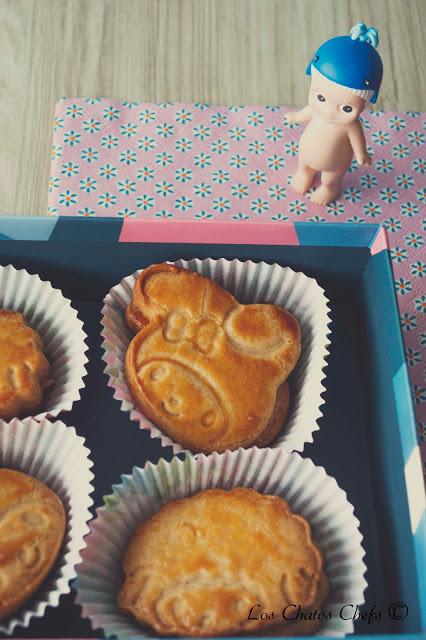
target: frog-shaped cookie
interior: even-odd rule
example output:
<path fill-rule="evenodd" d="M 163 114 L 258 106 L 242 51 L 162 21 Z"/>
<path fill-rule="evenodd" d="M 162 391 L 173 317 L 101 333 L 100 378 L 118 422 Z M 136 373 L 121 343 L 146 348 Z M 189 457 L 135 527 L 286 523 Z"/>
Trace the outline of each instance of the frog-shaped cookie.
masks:
<path fill-rule="evenodd" d="M 190 450 L 208 452 L 258 445 L 265 446 L 274 439 L 283 424 L 287 412 L 289 399 L 287 380 L 300 355 L 300 328 L 294 317 L 286 310 L 270 304 L 240 305 L 232 295 L 210 279 L 170 264 L 160 264 L 144 269 L 135 283 L 132 301 L 126 312 L 128 324 L 137 333 L 130 344 L 126 355 L 125 374 L 131 393 L 142 412 L 175 441 Z"/>

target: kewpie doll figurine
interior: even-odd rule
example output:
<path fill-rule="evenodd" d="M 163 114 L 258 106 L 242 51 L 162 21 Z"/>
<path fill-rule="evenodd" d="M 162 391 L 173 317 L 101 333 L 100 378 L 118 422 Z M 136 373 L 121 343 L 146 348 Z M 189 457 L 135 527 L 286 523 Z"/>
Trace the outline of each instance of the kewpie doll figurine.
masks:
<path fill-rule="evenodd" d="M 363 23 L 359 23 L 351 29 L 349 36 L 341 36 L 330 39 L 320 46 L 307 68 L 306 73 L 312 77 L 307 106 L 298 112 L 285 114 L 289 123 L 309 122 L 300 139 L 298 168 L 291 182 L 291 187 L 303 195 L 309 190 L 317 172 L 321 172 L 321 185 L 311 194 L 311 200 L 316 203 L 325 205 L 336 199 L 341 194 L 343 178 L 352 161 L 353 154 L 359 165 L 371 164 L 371 158 L 367 152 L 365 138 L 359 117 L 370 101 L 376 103 L 381 83 L 383 71 L 382 61 L 375 48 L 378 44 L 378 32 L 373 28 L 367 28 Z"/>

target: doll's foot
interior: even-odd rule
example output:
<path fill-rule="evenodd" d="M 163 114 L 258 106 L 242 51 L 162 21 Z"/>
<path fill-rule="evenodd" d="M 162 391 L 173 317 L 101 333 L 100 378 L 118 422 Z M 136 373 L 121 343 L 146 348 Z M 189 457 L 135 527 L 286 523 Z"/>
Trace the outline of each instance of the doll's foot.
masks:
<path fill-rule="evenodd" d="M 322 205 L 326 205 L 337 199 L 341 192 L 340 187 L 336 187 L 328 186 L 321 184 L 310 196 L 310 200 L 315 203 Z"/>
<path fill-rule="evenodd" d="M 297 192 L 303 195 L 308 191 L 313 181 L 314 176 L 316 172 L 306 169 L 298 168 L 290 183 L 292 188 Z"/>

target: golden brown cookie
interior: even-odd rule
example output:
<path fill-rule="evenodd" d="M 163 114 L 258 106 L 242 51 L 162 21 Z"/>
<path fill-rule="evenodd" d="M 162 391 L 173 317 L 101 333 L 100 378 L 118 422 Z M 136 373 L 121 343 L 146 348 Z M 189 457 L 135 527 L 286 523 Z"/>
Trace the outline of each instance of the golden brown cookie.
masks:
<path fill-rule="evenodd" d="M 63 540 L 65 528 L 65 512 L 62 503 L 53 491 L 37 479 L 20 472 L 0 468 L 0 620 L 12 614 L 33 594 L 48 574 L 56 559 Z"/>
<path fill-rule="evenodd" d="M 27 325 L 22 313 L 6 310 L 0 310 L 0 418 L 7 419 L 18 416 L 38 407 L 41 403 L 44 390 L 48 385 L 49 364 L 42 350 L 42 341 L 39 334 Z"/>
<path fill-rule="evenodd" d="M 248 620 L 252 606 L 259 602 L 262 610 L 281 612 L 286 604 L 297 603 L 306 608 L 315 603 L 324 576 L 322 554 L 313 540 L 310 528 L 305 519 L 292 513 L 287 503 L 279 497 L 263 495 L 252 489 L 239 488 L 229 491 L 214 489 L 201 492 L 192 497 L 168 503 L 155 515 L 136 529 L 124 555 L 123 564 L 125 579 L 118 597 L 118 606 L 125 612 L 130 614 L 142 625 L 148 624 L 160 635 L 207 636 L 264 630 L 269 625 L 262 620 Z"/>
<path fill-rule="evenodd" d="M 299 324 L 289 312 L 275 305 L 265 304 L 242 305 L 228 292 L 211 280 L 196 273 L 167 264 L 161 264 L 146 268 L 135 282 L 132 303 L 127 307 L 126 317 L 131 328 L 138 332 L 129 345 L 126 356 L 125 374 L 133 398 L 144 414 L 176 442 L 194 451 L 213 452 L 258 444 L 264 447 L 273 440 L 283 425 L 288 410 L 289 396 L 286 380 L 299 358 L 301 345 Z"/>
<path fill-rule="evenodd" d="M 275 617 L 275 622 L 278 622 L 265 630 L 265 636 L 311 636 L 316 634 L 322 626 L 323 622 L 318 615 L 321 611 L 325 615 L 328 610 L 324 607 L 329 593 L 329 582 L 324 572 L 320 578 L 317 595 L 313 603 L 304 609 L 299 610 L 297 603 L 291 603 L 296 606 L 287 607 L 285 611 L 286 618 L 294 618 L 291 620 L 282 620 L 284 608 Z"/>

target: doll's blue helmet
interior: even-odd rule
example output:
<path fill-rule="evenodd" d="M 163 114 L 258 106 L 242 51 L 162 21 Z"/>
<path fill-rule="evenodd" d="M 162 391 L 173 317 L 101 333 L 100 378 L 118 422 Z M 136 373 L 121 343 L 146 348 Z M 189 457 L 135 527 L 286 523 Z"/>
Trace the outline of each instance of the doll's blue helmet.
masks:
<path fill-rule="evenodd" d="M 383 75 L 383 67 L 380 55 L 375 51 L 379 41 L 377 29 L 369 28 L 363 23 L 359 23 L 350 30 L 350 35 L 334 37 L 321 45 L 309 63 L 305 73 L 310 76 L 312 66 L 326 78 L 338 84 L 349 88 L 362 97 L 370 97 L 371 102 L 376 103 Z"/>

